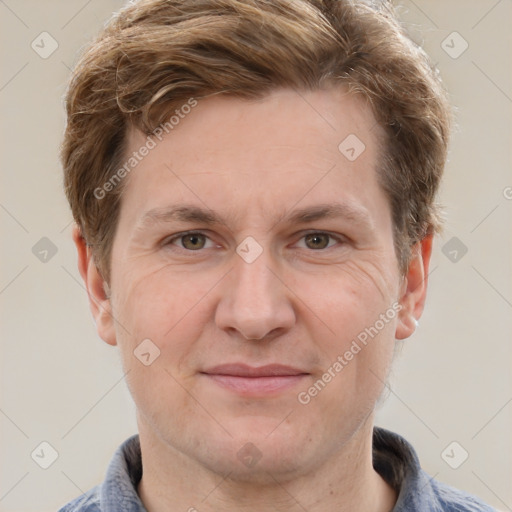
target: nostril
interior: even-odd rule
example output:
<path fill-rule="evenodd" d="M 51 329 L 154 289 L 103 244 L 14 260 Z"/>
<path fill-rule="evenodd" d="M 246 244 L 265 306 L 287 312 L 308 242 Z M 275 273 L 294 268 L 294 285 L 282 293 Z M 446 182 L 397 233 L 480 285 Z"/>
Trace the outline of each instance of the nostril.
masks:
<path fill-rule="evenodd" d="M 249 337 L 245 337 L 245 335 L 244 336 L 247 341 L 259 341 L 265 337 L 265 335 L 262 336 L 258 338 Z"/>
<path fill-rule="evenodd" d="M 264 339 L 268 339 L 269 340 L 279 334 L 280 329 L 281 328 L 277 327 L 259 337 L 249 337 L 242 333 L 246 341 L 260 341 Z"/>

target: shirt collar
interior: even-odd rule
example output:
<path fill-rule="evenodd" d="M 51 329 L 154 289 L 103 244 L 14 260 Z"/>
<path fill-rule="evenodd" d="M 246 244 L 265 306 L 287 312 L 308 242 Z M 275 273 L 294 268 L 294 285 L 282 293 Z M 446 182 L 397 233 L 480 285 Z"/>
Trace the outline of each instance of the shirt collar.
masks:
<path fill-rule="evenodd" d="M 431 483 L 432 479 L 421 469 L 416 452 L 408 442 L 400 436 L 392 432 L 378 427 L 374 427 L 373 438 L 373 464 L 375 469 L 398 494 L 398 500 L 392 512 L 402 512 L 414 510 L 431 510 L 432 505 L 436 500 Z M 126 512 L 147 512 L 137 493 L 137 488 L 142 476 L 142 463 L 139 436 L 134 435 L 123 443 L 116 452 L 109 466 L 106 477 L 101 488 L 101 506 L 103 512 L 113 512 L 119 510 Z"/>

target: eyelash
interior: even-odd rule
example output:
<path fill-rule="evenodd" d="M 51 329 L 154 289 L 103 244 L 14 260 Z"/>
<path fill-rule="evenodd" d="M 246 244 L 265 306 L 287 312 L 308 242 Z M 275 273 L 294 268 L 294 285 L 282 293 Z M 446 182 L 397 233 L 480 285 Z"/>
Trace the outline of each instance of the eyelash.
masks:
<path fill-rule="evenodd" d="M 185 232 L 182 232 L 165 239 L 162 244 L 165 247 L 171 245 L 176 245 L 173 242 L 182 238 L 189 235 L 201 235 L 206 236 L 207 240 L 212 241 L 204 232 L 200 231 L 189 231 Z M 322 231 L 308 231 L 301 236 L 299 240 L 303 240 L 306 236 L 311 235 L 327 235 L 330 239 L 342 244 L 346 243 L 346 238 L 341 236 L 334 235 L 328 232 Z M 322 252 L 332 248 L 335 244 L 329 245 L 325 248 L 321 249 L 308 249 L 307 247 L 304 249 L 314 252 Z M 196 250 L 192 250 L 177 246 L 179 250 L 189 253 L 202 252 L 205 248 Z"/>

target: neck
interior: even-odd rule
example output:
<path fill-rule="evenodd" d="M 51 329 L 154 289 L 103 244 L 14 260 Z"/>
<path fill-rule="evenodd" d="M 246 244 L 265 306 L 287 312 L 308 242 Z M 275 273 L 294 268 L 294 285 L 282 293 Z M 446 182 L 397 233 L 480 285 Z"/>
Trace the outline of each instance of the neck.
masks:
<path fill-rule="evenodd" d="M 140 496 L 148 512 L 161 512 L 169 510 L 180 510 L 192 512 L 215 512 L 219 510 L 226 512 L 260 512 L 264 511 L 295 512 L 306 510 L 310 512 L 350 511 L 355 512 L 390 512 L 396 501 L 396 493 L 372 467 L 372 416 L 365 425 L 327 461 L 307 474 L 279 480 L 270 475 L 266 482 L 254 482 L 237 480 L 232 474 L 221 475 L 211 471 L 193 459 L 171 447 L 139 424 L 140 438 L 144 471 L 138 490 Z"/>

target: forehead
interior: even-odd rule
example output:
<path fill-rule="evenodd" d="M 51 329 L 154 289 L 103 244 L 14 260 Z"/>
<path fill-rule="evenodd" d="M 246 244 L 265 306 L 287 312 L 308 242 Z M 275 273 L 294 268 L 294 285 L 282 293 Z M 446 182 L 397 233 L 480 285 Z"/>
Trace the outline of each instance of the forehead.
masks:
<path fill-rule="evenodd" d="M 382 131 L 366 102 L 339 87 L 320 91 L 302 92 L 285 89 L 276 91 L 258 100 L 248 100 L 222 96 L 199 99 L 194 109 L 184 109 L 158 137 L 150 137 L 155 144 L 130 172 L 123 195 L 122 215 L 129 216 L 132 222 L 138 222 L 151 210 L 161 210 L 184 203 L 210 208 L 230 210 L 241 218 L 253 208 L 264 216 L 281 216 L 294 204 L 303 208 L 310 203 L 339 201 L 347 203 L 366 202 L 377 192 L 376 168 L 379 158 Z M 133 128 L 128 137 L 127 159 L 147 144 L 149 139 Z"/>

